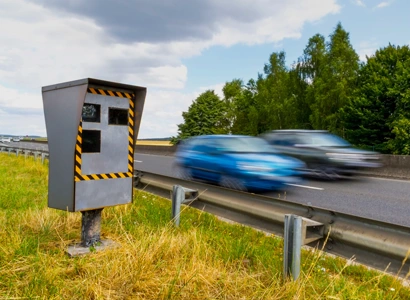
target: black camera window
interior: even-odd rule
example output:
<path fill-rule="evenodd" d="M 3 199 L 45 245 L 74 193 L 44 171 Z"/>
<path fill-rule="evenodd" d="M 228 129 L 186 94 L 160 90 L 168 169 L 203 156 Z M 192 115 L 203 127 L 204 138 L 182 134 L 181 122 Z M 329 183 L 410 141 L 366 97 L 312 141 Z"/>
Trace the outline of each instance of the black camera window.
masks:
<path fill-rule="evenodd" d="M 111 125 L 128 125 L 128 111 L 127 109 L 109 108 L 109 120 L 108 124 Z"/>
<path fill-rule="evenodd" d="M 99 123 L 100 121 L 101 106 L 97 104 L 84 103 L 82 110 L 82 121 L 85 122 L 95 122 Z"/>
<path fill-rule="evenodd" d="M 85 153 L 100 153 L 101 151 L 101 131 L 95 130 L 83 130 L 82 133 L 82 152 Z"/>

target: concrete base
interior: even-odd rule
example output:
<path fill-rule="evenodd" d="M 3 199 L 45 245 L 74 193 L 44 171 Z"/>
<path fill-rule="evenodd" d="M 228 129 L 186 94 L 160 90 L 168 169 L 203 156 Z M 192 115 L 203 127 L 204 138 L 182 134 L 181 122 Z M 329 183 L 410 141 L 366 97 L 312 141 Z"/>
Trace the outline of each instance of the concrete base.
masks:
<path fill-rule="evenodd" d="M 69 257 L 74 257 L 88 254 L 92 252 L 106 250 L 104 249 L 110 248 L 114 248 L 119 246 L 118 244 L 111 240 L 102 240 L 98 246 L 90 247 L 83 247 L 80 243 L 69 246 L 67 250 L 67 255 L 68 253 Z"/>

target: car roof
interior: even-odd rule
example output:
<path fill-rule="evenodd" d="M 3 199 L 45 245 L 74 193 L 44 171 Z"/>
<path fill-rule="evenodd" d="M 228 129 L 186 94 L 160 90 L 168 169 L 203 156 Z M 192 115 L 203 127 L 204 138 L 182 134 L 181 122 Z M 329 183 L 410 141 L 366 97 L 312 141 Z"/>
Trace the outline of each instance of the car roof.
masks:
<path fill-rule="evenodd" d="M 217 134 L 213 135 L 205 135 L 190 137 L 192 138 L 196 138 L 196 139 L 200 138 L 201 139 L 220 138 L 257 138 L 257 137 L 245 135 L 238 135 L 220 134 Z"/>
<path fill-rule="evenodd" d="M 266 132 L 269 133 L 328 133 L 328 131 L 326 130 L 318 130 L 300 129 L 284 129 L 282 130 L 273 130 Z"/>

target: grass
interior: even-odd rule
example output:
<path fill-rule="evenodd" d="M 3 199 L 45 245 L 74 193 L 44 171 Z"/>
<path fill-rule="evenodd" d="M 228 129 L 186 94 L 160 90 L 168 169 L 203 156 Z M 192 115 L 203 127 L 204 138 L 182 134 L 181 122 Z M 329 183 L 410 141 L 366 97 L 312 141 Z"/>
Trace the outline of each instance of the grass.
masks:
<path fill-rule="evenodd" d="M 170 141 L 158 140 L 137 140 L 136 145 L 144 145 L 161 146 L 172 146 L 171 142 Z"/>
<path fill-rule="evenodd" d="M 136 189 L 133 204 L 103 209 L 102 219 L 102 238 L 114 240 L 120 247 L 70 259 L 66 253 L 67 246 L 80 239 L 81 214 L 47 208 L 47 165 L 29 158 L 9 156 L 0 152 L 0 299 L 373 299 L 410 299 L 410 289 L 402 286 L 400 280 L 348 262 L 344 259 L 327 257 L 322 251 L 303 251 L 302 256 L 301 276 L 297 282 L 282 279 L 282 259 L 283 243 L 281 239 L 258 232 L 247 227 L 225 223 L 211 215 L 189 208 L 183 209 L 180 228 L 175 228 L 170 220 L 171 206 L 169 201 Z"/>
<path fill-rule="evenodd" d="M 136 145 L 143 145 L 162 146 L 172 146 L 171 142 L 170 141 L 162 140 L 137 140 Z M 37 138 L 34 140 L 39 141 L 47 141 L 47 138 L 45 137 L 41 137 L 43 138 Z M 32 139 L 28 139 L 24 138 L 23 141 L 29 141 Z"/>

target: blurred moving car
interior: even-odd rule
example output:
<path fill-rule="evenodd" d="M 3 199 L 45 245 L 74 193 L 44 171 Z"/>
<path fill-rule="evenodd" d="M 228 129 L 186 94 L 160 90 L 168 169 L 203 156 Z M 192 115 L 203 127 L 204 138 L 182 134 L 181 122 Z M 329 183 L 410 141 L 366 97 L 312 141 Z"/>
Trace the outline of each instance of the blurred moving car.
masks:
<path fill-rule="evenodd" d="M 267 191 L 281 189 L 285 184 L 300 183 L 300 170 L 305 167 L 304 163 L 299 160 L 279 154 L 263 139 L 256 137 L 237 135 L 205 135 L 190 138 L 182 141 L 178 146 L 176 154 L 176 159 L 177 177 L 189 180 L 200 180 L 220 185 L 224 187 L 245 191 Z"/>
<path fill-rule="evenodd" d="M 0 142 L 5 143 L 10 143 L 11 142 L 11 138 L 9 137 L 1 137 L 0 140 Z"/>
<path fill-rule="evenodd" d="M 306 174 L 321 178 L 336 179 L 345 175 L 349 176 L 355 174 L 359 171 L 368 168 L 376 168 L 381 166 L 380 159 L 378 153 L 355 148 L 345 140 L 338 136 L 330 133 L 324 130 L 274 130 L 261 135 L 270 144 L 279 152 L 299 159 L 306 163 Z"/>

